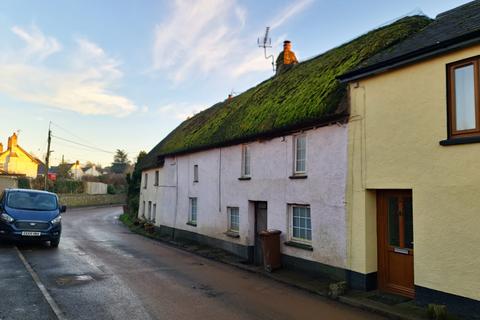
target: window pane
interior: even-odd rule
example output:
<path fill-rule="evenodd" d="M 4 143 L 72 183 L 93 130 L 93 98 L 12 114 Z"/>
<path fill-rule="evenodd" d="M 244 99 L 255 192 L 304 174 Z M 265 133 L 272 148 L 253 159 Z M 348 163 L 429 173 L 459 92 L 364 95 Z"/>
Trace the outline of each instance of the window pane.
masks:
<path fill-rule="evenodd" d="M 295 161 L 295 171 L 298 172 L 304 172 L 306 169 L 305 165 L 306 159 L 306 140 L 305 136 L 297 136 L 296 139 Z"/>
<path fill-rule="evenodd" d="M 192 222 L 196 222 L 197 220 L 197 198 L 190 198 L 190 221 Z"/>
<path fill-rule="evenodd" d="M 238 232 L 239 230 L 239 208 L 235 207 L 232 207 L 227 210 L 229 210 L 230 220 L 230 230 L 233 231 Z"/>
<path fill-rule="evenodd" d="M 310 208 L 305 206 L 292 206 L 292 237 L 298 240 L 310 241 L 312 236 L 311 231 L 311 227 Z"/>
<path fill-rule="evenodd" d="M 469 65 L 455 69 L 455 104 L 456 108 L 455 112 L 456 118 L 456 130 L 467 130 L 476 128 L 474 81 L 474 65 Z"/>
<path fill-rule="evenodd" d="M 249 147 L 246 145 L 244 145 L 242 151 L 242 175 L 245 176 L 249 176 L 250 174 L 250 156 Z"/>
<path fill-rule="evenodd" d="M 399 246 L 399 231 L 398 208 L 398 198 L 394 197 L 390 197 L 388 201 L 388 234 L 389 244 L 393 246 Z"/>
<path fill-rule="evenodd" d="M 412 205 L 412 200 L 410 197 L 409 199 L 405 199 L 404 211 L 405 227 L 405 247 L 408 248 L 413 249 L 413 217 L 412 212 L 413 214 Z"/>

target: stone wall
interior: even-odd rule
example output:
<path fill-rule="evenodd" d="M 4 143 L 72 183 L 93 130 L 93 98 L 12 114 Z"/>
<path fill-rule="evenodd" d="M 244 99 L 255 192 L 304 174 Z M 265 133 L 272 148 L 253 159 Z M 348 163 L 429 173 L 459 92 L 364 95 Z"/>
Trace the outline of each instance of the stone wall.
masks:
<path fill-rule="evenodd" d="M 17 188 L 18 186 L 18 181 L 17 177 L 9 176 L 0 176 L 0 194 L 4 189 L 9 188 Z"/>
<path fill-rule="evenodd" d="M 110 194 L 99 195 L 77 194 L 59 194 L 59 199 L 61 204 L 70 207 L 82 207 L 93 206 L 112 205 L 117 204 L 122 205 L 126 203 L 126 195 L 124 194 L 108 195 Z"/>

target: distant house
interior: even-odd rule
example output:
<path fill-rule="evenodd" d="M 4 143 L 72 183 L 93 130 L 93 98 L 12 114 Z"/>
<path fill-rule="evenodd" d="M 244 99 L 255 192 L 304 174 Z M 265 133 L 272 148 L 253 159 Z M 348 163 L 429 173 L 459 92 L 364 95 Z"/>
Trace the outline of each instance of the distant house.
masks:
<path fill-rule="evenodd" d="M 0 143 L 0 171 L 2 174 L 19 175 L 23 175 L 34 178 L 37 176 L 39 167 L 42 163 L 39 159 L 35 157 L 26 151 L 18 145 L 18 138 L 15 132 L 14 134 L 8 138 L 7 150 L 3 150 L 3 145 L 4 144 Z"/>
<path fill-rule="evenodd" d="M 84 175 L 97 177 L 101 175 L 102 173 L 101 171 L 97 170 L 97 169 L 96 165 L 91 165 L 83 168 L 83 171 Z"/>
<path fill-rule="evenodd" d="M 82 178 L 85 174 L 78 160 L 71 166 L 70 171 L 71 174 L 73 179 L 77 180 L 81 180 Z"/>

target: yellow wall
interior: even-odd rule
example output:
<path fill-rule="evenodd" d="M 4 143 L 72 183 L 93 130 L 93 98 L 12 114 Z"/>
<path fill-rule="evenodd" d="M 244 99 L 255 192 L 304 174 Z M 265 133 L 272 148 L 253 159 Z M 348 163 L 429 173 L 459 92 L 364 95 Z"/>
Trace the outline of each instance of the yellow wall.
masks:
<path fill-rule="evenodd" d="M 33 177 L 33 178 L 37 176 L 38 164 L 29 157 L 21 150 L 16 147 L 13 147 L 13 151 L 18 156 L 14 157 L 10 156 L 10 152 L 6 152 L 3 156 L 0 157 L 0 163 L 4 163 L 4 168 L 8 174 L 24 174 L 29 177 Z"/>
<path fill-rule="evenodd" d="M 480 55 L 480 45 L 396 70 L 391 71 L 350 84 L 351 110 L 351 121 L 349 127 L 349 174 L 347 192 L 351 239 L 349 251 L 349 265 L 352 270 L 363 273 L 377 271 L 375 189 L 413 189 L 414 227 L 414 269 L 416 285 L 480 300 L 480 143 L 443 147 L 438 142 L 447 138 L 446 93 L 446 64 L 472 56 Z"/>

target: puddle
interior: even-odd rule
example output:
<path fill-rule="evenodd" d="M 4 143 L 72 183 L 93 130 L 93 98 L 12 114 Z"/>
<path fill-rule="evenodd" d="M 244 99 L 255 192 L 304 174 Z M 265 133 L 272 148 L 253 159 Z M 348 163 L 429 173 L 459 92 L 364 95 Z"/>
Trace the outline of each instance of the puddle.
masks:
<path fill-rule="evenodd" d="M 193 285 L 192 287 L 193 289 L 202 291 L 207 297 L 211 298 L 215 298 L 222 295 L 223 293 L 217 291 L 207 285 L 199 284 L 201 285 L 197 286 Z"/>
<path fill-rule="evenodd" d="M 95 280 L 92 276 L 88 275 L 71 275 L 69 276 L 63 276 L 56 279 L 56 281 L 57 285 L 62 286 L 75 285 L 87 283 Z"/>

